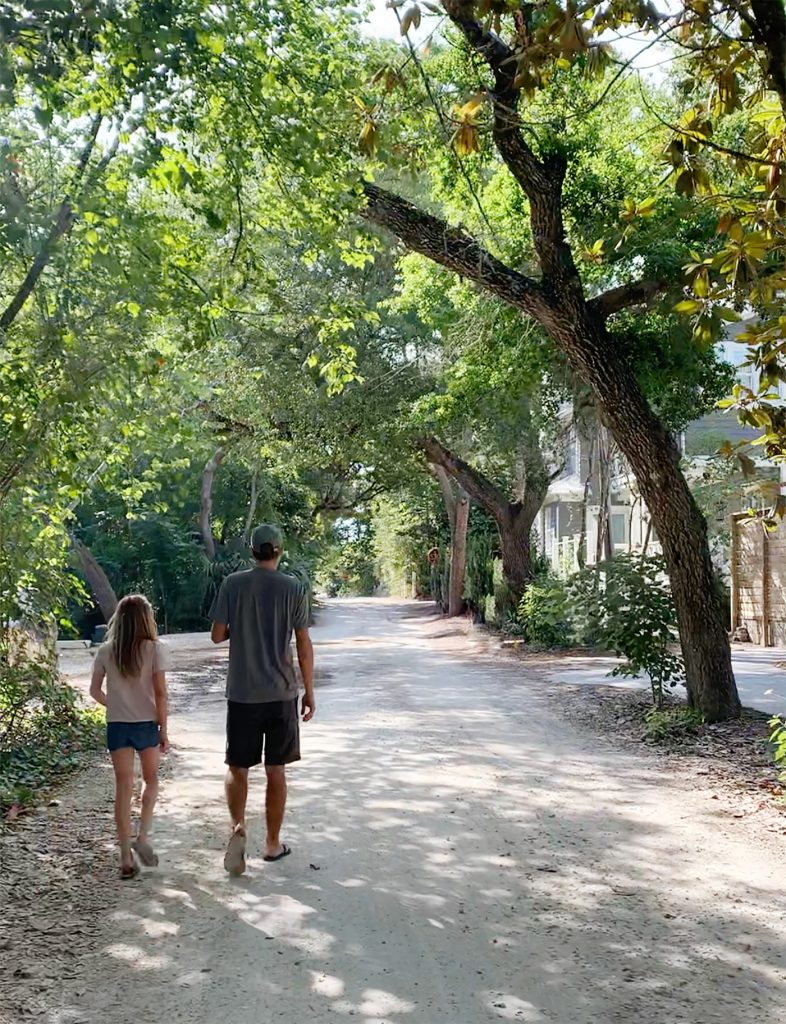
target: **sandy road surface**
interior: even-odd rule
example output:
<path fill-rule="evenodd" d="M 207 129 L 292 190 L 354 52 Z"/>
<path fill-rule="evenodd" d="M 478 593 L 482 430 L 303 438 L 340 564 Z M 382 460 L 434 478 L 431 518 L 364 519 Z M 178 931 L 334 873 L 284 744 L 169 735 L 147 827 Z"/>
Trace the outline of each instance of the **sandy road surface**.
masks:
<path fill-rule="evenodd" d="M 360 1024 L 464 1024 L 508 1020 L 547 1024 L 786 1023 L 786 852 L 775 843 L 768 846 L 703 793 L 665 776 L 652 765 L 578 737 L 550 710 L 533 675 L 514 662 L 477 655 L 466 638 L 407 603 L 354 601 L 331 604 L 315 632 L 320 680 L 317 718 L 304 728 L 304 761 L 291 772 L 290 809 L 285 832 L 295 853 L 281 864 L 265 865 L 259 857 L 261 780 L 251 797 L 252 854 L 247 876 L 230 881 L 220 869 L 226 826 L 221 797 L 223 734 L 222 670 L 225 653 L 204 646 L 175 653 L 173 737 L 179 748 L 164 789 L 157 838 L 163 865 L 137 882 L 106 888 L 108 907 L 94 922 L 96 945 L 47 996 L 47 1024 L 155 1021 L 192 1024 L 356 1021 Z"/>

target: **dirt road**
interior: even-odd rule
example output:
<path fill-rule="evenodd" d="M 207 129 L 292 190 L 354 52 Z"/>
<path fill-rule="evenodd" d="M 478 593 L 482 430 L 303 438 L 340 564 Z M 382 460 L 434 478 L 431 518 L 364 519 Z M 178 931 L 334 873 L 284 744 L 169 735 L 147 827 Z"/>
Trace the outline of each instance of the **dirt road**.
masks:
<path fill-rule="evenodd" d="M 226 828 L 221 792 L 223 737 L 222 669 L 226 653 L 203 646 L 177 655 L 172 735 L 178 747 L 164 790 L 157 839 L 163 866 L 130 885 L 101 882 L 93 892 L 90 947 L 46 993 L 37 1019 L 53 1024 L 156 1021 L 196 1024 L 298 1024 L 350 1020 L 365 1024 L 464 1024 L 508 1020 L 539 1024 L 686 1024 L 786 1022 L 786 853 L 774 840 L 767 846 L 705 793 L 659 773 L 653 765 L 573 733 L 517 663 L 478 655 L 466 637 L 411 604 L 354 601 L 331 604 L 315 634 L 320 679 L 317 718 L 304 728 L 304 761 L 292 771 L 286 836 L 294 855 L 271 866 L 259 858 L 261 784 L 251 798 L 252 855 L 247 876 L 231 881 L 220 868 Z M 105 811 L 109 779 L 105 771 L 93 783 Z M 91 870 L 107 874 L 108 854 L 104 851 Z M 84 913 L 76 900 L 72 920 Z"/>

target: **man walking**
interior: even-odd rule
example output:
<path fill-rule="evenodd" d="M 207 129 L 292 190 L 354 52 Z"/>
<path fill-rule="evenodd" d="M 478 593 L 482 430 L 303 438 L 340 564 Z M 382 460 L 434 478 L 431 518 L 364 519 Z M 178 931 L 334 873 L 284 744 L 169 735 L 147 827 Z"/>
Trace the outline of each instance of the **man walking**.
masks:
<path fill-rule="evenodd" d="M 284 544 L 282 532 L 273 524 L 262 524 L 252 532 L 251 545 L 255 568 L 226 576 L 211 609 L 213 643 L 230 640 L 227 698 L 226 797 L 233 829 L 224 860 L 225 869 L 234 876 L 245 872 L 246 840 L 245 813 L 248 789 L 248 770 L 264 761 L 267 779 L 265 861 L 277 861 L 292 852 L 279 838 L 287 799 L 286 765 L 300 759 L 297 682 L 290 651 L 293 630 L 305 692 L 302 702 L 303 721 L 312 719 L 315 709 L 313 682 L 313 649 L 308 629 L 308 605 L 305 590 L 295 579 L 277 571 Z"/>

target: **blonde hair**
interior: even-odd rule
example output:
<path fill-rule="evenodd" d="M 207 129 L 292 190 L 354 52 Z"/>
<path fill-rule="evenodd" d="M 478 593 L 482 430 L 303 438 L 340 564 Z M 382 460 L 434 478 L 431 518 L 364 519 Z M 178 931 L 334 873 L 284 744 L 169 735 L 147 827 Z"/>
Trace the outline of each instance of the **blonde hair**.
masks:
<path fill-rule="evenodd" d="M 153 609 L 146 597 L 137 594 L 125 596 L 119 601 L 115 612 L 108 625 L 107 641 L 111 646 L 112 654 L 121 676 L 132 677 L 139 674 L 142 661 L 142 645 L 145 640 L 157 641 L 158 636 Z"/>

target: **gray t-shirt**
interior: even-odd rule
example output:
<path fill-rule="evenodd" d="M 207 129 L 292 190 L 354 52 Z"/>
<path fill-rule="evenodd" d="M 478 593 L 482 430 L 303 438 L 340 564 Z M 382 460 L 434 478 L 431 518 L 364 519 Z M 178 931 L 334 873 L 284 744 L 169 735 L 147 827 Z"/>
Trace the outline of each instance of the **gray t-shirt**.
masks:
<path fill-rule="evenodd" d="M 229 665 L 226 689 L 226 699 L 240 703 L 265 703 L 297 698 L 297 684 L 290 647 L 293 630 L 307 628 L 309 619 L 307 597 L 303 588 L 295 579 L 277 571 L 257 568 L 232 574 L 224 579 L 210 612 L 211 621 L 229 626 L 230 637 Z"/>

